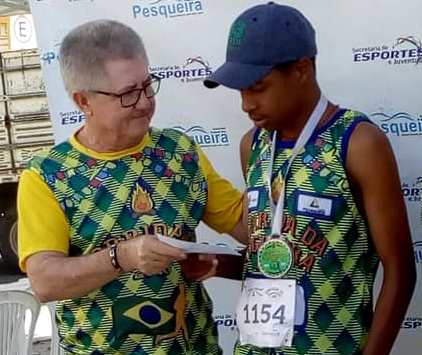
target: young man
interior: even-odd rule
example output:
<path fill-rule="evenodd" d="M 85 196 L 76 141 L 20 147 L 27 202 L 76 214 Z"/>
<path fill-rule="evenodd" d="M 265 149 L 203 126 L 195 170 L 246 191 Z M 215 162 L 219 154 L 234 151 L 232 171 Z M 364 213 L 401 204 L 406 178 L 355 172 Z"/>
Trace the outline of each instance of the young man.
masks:
<path fill-rule="evenodd" d="M 62 349 L 71 354 L 173 354 L 211 355 L 220 353 L 210 299 L 201 282 L 191 280 L 182 269 L 181 260 L 186 264 L 186 256 L 183 251 L 158 240 L 156 234 L 195 242 L 195 229 L 201 220 L 216 230 L 241 238 L 242 194 L 217 174 L 199 147 L 187 136 L 171 129 L 158 130 L 150 126 L 161 80 L 148 72 L 148 59 L 141 38 L 131 28 L 114 21 L 103 20 L 86 23 L 72 30 L 62 41 L 60 55 L 61 73 L 69 95 L 86 117 L 85 125 L 67 141 L 59 144 L 43 155 L 35 157 L 21 177 L 18 196 L 20 266 L 27 271 L 34 292 L 42 302 L 58 300 L 57 319 Z M 190 269 L 200 268 L 200 263 L 196 262 Z"/>
<path fill-rule="evenodd" d="M 255 126 L 241 140 L 241 159 L 249 196 L 248 211 L 249 245 L 245 266 L 243 290 L 237 311 L 237 320 L 240 336 L 234 352 L 239 355 L 272 354 L 348 354 L 385 355 L 389 354 L 411 298 L 415 282 L 415 273 L 409 228 L 394 156 L 386 136 L 361 113 L 341 108 L 326 100 L 318 85 L 315 66 L 317 51 L 314 29 L 304 15 L 294 8 L 272 3 L 251 7 L 241 14 L 232 25 L 228 41 L 226 62 L 204 84 L 211 88 L 220 84 L 240 91 L 243 108 Z M 384 271 L 381 291 L 373 311 L 373 283 L 380 259 Z"/>

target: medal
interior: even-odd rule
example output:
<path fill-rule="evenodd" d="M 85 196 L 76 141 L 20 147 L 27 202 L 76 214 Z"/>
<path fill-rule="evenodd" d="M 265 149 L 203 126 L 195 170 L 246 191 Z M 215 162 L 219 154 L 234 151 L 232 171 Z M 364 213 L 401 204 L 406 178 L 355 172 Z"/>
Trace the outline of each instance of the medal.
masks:
<path fill-rule="evenodd" d="M 277 278 L 282 277 L 287 274 L 291 267 L 293 262 L 293 254 L 291 249 L 287 242 L 280 238 L 269 240 L 262 245 L 258 251 L 258 265 L 261 272 L 266 276 L 270 278 Z"/>
<path fill-rule="evenodd" d="M 288 242 L 287 235 L 281 235 L 284 210 L 284 202 L 288 173 L 293 161 L 310 138 L 327 107 L 328 101 L 321 95 L 320 99 L 299 137 L 295 145 L 284 174 L 285 181 L 281 175 L 279 184 L 277 180 L 273 185 L 272 177 L 277 139 L 277 131 L 273 134 L 271 148 L 269 152 L 270 158 L 267 174 L 267 179 L 269 208 L 271 215 L 271 232 L 269 240 L 263 243 L 256 252 L 258 243 L 251 243 L 250 248 L 257 256 L 253 264 L 257 262 L 260 272 L 268 279 L 250 277 L 246 277 L 243 286 L 241 296 L 236 311 L 236 320 L 239 331 L 239 341 L 241 345 L 249 344 L 261 348 L 267 348 L 292 347 L 296 317 L 301 321 L 296 324 L 302 324 L 306 314 L 306 309 L 301 303 L 302 297 L 304 306 L 305 300 L 298 291 L 295 278 L 288 279 L 284 278 L 293 265 L 294 253 Z M 255 224 L 256 230 L 269 229 L 261 217 Z M 268 157 L 264 156 L 262 161 L 267 161 Z M 258 235 L 259 242 L 263 239 Z M 296 311 L 297 304 L 300 308 Z M 274 198 L 278 199 L 276 204 Z"/>
<path fill-rule="evenodd" d="M 284 209 L 284 203 L 288 173 L 295 159 L 308 142 L 316 128 L 328 105 L 327 99 L 321 94 L 319 101 L 300 134 L 294 146 L 285 171 L 285 181 L 280 174 L 274 182 L 274 189 L 272 180 L 273 166 L 275 158 L 277 139 L 277 131 L 273 132 L 269 164 L 267 174 L 268 197 L 270 206 L 272 223 L 271 230 L 272 238 L 263 244 L 258 251 L 258 266 L 262 274 L 270 278 L 278 278 L 282 277 L 288 273 L 293 263 L 293 252 L 286 240 L 280 236 L 282 228 Z M 278 197 L 276 205 L 273 197 Z"/>

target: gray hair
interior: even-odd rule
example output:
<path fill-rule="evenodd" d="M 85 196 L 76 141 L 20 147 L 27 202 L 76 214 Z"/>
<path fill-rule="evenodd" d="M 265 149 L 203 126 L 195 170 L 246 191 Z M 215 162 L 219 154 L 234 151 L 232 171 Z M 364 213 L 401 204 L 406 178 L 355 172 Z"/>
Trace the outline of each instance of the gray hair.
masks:
<path fill-rule="evenodd" d="M 98 81 L 106 75 L 104 65 L 106 61 L 120 59 L 133 59 L 139 57 L 145 60 L 146 65 L 148 65 L 148 58 L 141 37 L 131 28 L 119 22 L 110 20 L 99 20 L 86 23 L 77 27 L 65 36 L 62 42 L 59 56 L 60 68 L 65 87 L 67 92 L 71 96 L 73 92 L 83 90 L 93 90 L 98 89 Z"/>

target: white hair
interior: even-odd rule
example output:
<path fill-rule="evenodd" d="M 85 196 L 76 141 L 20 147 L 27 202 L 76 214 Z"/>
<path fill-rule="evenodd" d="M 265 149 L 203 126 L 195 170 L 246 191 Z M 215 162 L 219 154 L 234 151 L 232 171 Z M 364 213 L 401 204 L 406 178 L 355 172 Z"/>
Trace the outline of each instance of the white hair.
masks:
<path fill-rule="evenodd" d="M 96 20 L 84 24 L 77 27 L 67 34 L 63 40 L 61 45 L 59 57 L 61 74 L 63 79 L 66 90 L 70 96 L 76 91 L 98 89 L 98 84 L 106 75 L 104 67 L 105 63 L 110 60 L 123 59 L 132 59 L 140 57 L 145 60 L 146 65 L 148 65 L 148 58 L 141 37 L 131 28 L 119 22 L 111 20 Z"/>

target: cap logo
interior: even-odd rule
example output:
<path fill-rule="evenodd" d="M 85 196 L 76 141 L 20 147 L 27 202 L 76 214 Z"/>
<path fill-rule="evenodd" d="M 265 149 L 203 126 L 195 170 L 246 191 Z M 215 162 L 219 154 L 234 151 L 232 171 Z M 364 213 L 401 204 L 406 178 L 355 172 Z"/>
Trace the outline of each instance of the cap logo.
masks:
<path fill-rule="evenodd" d="M 246 30 L 246 25 L 244 21 L 238 20 L 232 26 L 230 30 L 229 38 L 228 42 L 228 46 L 232 48 L 239 48 L 242 44 L 244 41 Z"/>

